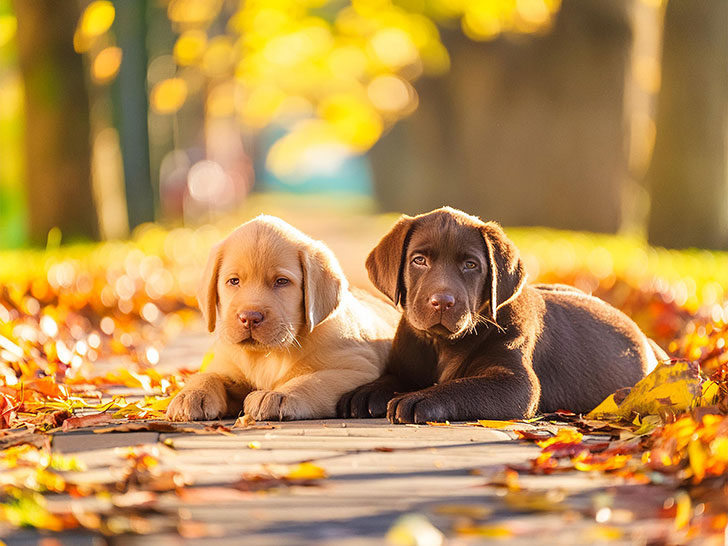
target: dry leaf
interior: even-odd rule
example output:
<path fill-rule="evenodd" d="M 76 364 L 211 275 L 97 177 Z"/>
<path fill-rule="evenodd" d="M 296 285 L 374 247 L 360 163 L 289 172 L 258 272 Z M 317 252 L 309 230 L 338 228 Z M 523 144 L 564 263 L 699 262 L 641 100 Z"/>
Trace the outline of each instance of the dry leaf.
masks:
<path fill-rule="evenodd" d="M 63 433 L 73 429 L 84 427 L 96 426 L 102 424 L 108 423 L 113 420 L 113 416 L 107 413 L 100 413 L 96 414 L 88 415 L 80 417 L 73 417 L 65 420 L 62 427 Z"/>
<path fill-rule="evenodd" d="M 646 377 L 636 384 L 620 404 L 615 403 L 612 395 L 586 416 L 591 419 L 602 417 L 616 416 L 625 419 L 631 419 L 634 413 L 641 416 L 652 415 L 658 415 L 661 409 L 667 406 L 674 413 L 685 411 L 691 408 L 702 392 L 699 368 L 694 362 L 682 361 L 662 362 Z"/>
<path fill-rule="evenodd" d="M 478 420 L 478 423 L 481 427 L 498 429 L 508 427 L 519 424 L 517 421 L 488 420 Z"/>

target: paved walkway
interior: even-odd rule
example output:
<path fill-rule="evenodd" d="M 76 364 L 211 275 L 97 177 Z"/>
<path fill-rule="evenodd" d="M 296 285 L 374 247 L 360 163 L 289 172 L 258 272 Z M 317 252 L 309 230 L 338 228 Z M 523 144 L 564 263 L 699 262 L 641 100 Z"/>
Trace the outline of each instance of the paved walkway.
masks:
<path fill-rule="evenodd" d="M 425 545 L 482 543 L 494 540 L 509 544 L 629 544 L 649 542 L 672 532 L 672 519 L 655 519 L 669 493 L 652 486 L 631 485 L 598 474 L 574 473 L 537 476 L 521 474 L 517 481 L 521 491 L 496 485 L 504 481 L 504 465 L 526 466 L 540 451 L 534 444 L 515 440 L 513 433 L 474 426 L 394 426 L 382 419 L 259 423 L 249 428 L 206 434 L 156 432 L 152 431 L 99 434 L 87 429 L 54 435 L 53 450 L 74 455 L 89 468 L 84 474 L 73 473 L 73 479 L 91 483 L 119 481 L 128 465 L 122 448 L 133 446 L 158 458 L 155 476 L 145 487 L 158 492 L 120 495 L 104 502 L 95 497 L 76 499 L 61 497 L 50 501 L 50 506 L 125 514 L 145 509 L 134 530 L 150 534 L 104 537 L 88 532 L 69 532 L 52 535 L 63 544 L 251 544 L 256 545 L 305 544 L 355 545 L 388 543 Z M 198 363 L 207 343 L 205 335 L 182 335 L 166 351 L 162 367 Z M 0 536 L 9 544 L 35 544 L 42 535 L 33 530 L 14 531 L 0 526 Z M 315 476 L 317 466 L 327 477 Z M 297 466 L 305 460 L 316 466 Z M 288 475 L 290 480 L 272 479 Z M 233 420 L 222 422 L 231 428 Z"/>

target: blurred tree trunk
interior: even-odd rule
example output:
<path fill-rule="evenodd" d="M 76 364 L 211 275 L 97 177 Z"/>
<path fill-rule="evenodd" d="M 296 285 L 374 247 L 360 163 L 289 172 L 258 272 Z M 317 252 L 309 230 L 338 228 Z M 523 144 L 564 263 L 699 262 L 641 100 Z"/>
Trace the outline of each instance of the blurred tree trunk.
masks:
<path fill-rule="evenodd" d="M 670 247 L 697 247 L 728 249 L 728 2 L 724 0 L 672 0 L 667 3 L 665 15 L 662 69 L 662 86 L 658 99 L 657 130 L 653 158 L 646 177 L 651 193 L 651 209 L 648 234 L 650 243 Z"/>
<path fill-rule="evenodd" d="M 124 173 L 128 220 L 129 229 L 146 222 L 153 222 L 155 218 L 155 192 L 152 186 L 150 171 L 147 88 L 146 17 L 147 2 L 143 0 L 115 0 L 116 16 L 114 25 L 119 46 L 122 50 L 123 55 L 119 73 L 114 84 L 115 123 L 119 131 Z"/>
<path fill-rule="evenodd" d="M 413 213 L 448 204 L 508 225 L 539 225 L 614 233 L 620 226 L 623 183 L 627 177 L 626 133 L 624 119 L 624 98 L 632 36 L 628 9 L 632 0 L 564 0 L 550 33 L 540 36 L 503 36 L 491 42 L 476 43 L 457 32 L 443 32 L 443 40 L 451 55 L 451 71 L 440 79 L 423 78 L 415 84 L 420 97 L 418 110 L 375 144 L 371 154 L 377 192 L 385 208 Z"/>
<path fill-rule="evenodd" d="M 77 2 L 50 0 L 15 0 L 14 7 L 17 18 L 19 59 L 25 90 L 25 136 L 26 174 L 30 223 L 29 229 L 31 241 L 37 244 L 45 243 L 50 229 L 57 226 L 65 239 L 97 238 L 99 231 L 90 175 L 90 139 L 89 106 L 82 59 L 73 49 L 73 35 L 79 15 Z"/>

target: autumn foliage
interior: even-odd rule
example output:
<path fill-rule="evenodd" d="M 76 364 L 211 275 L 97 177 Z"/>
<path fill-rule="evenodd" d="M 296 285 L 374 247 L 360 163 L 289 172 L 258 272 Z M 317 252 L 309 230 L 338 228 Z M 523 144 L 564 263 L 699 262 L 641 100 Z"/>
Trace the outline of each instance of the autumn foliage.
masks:
<path fill-rule="evenodd" d="M 155 368 L 165 342 L 196 320 L 194 295 L 200 259 L 220 234 L 216 228 L 166 230 L 152 226 L 140 230 L 131 242 L 3 254 L 0 269 L 0 430 L 0 463 L 9 472 L 0 486 L 0 517 L 11 523 L 57 530 L 81 526 L 109 533 L 136 532 L 132 519 L 122 521 L 53 514 L 43 509 L 45 495 L 60 491 L 76 496 L 104 494 L 127 495 L 160 487 L 175 490 L 184 486 L 179 477 L 155 470 L 156 454 L 130 453 L 126 482 L 80 486 L 57 471 L 73 471 L 74 462 L 52 454 L 48 447 L 53 435 L 70 429 L 114 424 L 110 430 L 161 430 L 165 426 L 181 432 L 234 434 L 226 425 L 194 430 L 148 420 L 162 419 L 169 398 L 184 382 L 184 374 L 162 374 Z M 728 353 L 726 349 L 728 268 L 723 254 L 653 250 L 634 240 L 537 230 L 513 230 L 533 280 L 570 283 L 595 293 L 623 309 L 674 356 L 629 392 L 617 392 L 587 417 L 565 413 L 542 416 L 531 422 L 481 421 L 473 425 L 509 430 L 518 439 L 537 442 L 542 452 L 527 468 L 510 469 L 519 473 L 595 472 L 612 474 L 633 482 L 669 484 L 686 495 L 679 498 L 679 525 L 684 529 L 712 527 L 706 519 L 728 510 L 724 498 L 728 460 Z M 282 476 L 305 480 L 325 477 L 317 466 L 298 471 L 285 469 L 277 476 L 243 478 L 240 488 L 280 486 Z M 122 385 L 136 396 L 113 395 L 109 392 Z M 703 505 L 698 518 L 690 509 L 696 502 Z"/>

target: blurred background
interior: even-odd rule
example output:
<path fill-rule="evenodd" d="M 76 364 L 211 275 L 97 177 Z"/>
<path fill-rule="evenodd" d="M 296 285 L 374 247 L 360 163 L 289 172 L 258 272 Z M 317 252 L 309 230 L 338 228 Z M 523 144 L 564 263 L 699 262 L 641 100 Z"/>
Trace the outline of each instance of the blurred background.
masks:
<path fill-rule="evenodd" d="M 171 225 L 199 225 L 226 217 L 260 195 L 304 213 L 313 202 L 321 209 L 417 213 L 448 204 L 509 226 L 541 226 L 637 236 L 659 246 L 728 249 L 728 2 L 722 0 L 127 0 L 0 0 L 0 249 L 71 241 L 125 238 L 140 224 L 156 221 Z"/>

